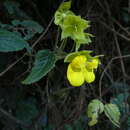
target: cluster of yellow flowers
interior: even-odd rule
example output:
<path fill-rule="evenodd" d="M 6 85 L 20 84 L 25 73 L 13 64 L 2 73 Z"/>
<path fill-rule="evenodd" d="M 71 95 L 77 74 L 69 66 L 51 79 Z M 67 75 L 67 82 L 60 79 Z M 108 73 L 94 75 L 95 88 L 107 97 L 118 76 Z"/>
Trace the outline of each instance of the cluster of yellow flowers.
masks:
<path fill-rule="evenodd" d="M 89 61 L 85 55 L 79 55 L 81 56 L 76 56 L 69 65 L 67 71 L 67 77 L 69 81 L 72 86 L 80 86 L 86 81 L 88 83 L 90 83 L 94 81 L 95 79 L 94 69 L 98 69 L 97 68 L 99 64 L 99 60 L 96 56 L 96 58 L 93 58 Z"/>

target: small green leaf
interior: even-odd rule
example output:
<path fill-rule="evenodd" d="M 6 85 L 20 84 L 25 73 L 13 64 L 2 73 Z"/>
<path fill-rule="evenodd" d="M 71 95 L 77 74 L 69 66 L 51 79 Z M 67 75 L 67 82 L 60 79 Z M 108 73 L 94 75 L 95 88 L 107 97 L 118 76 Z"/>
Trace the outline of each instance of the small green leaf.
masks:
<path fill-rule="evenodd" d="M 17 34 L 6 30 L 0 29 L 0 52 L 9 52 L 23 50 L 21 49 L 27 48 L 29 50 L 30 47 L 29 46 L 27 42 L 18 35 Z"/>
<path fill-rule="evenodd" d="M 87 114 L 88 118 L 92 119 L 89 121 L 89 126 L 93 126 L 94 125 L 98 122 L 98 118 L 99 114 L 101 114 L 104 110 L 104 106 L 102 102 L 97 99 L 95 99 L 91 101 L 88 106 L 87 110 Z"/>
<path fill-rule="evenodd" d="M 42 50 L 40 51 L 36 54 L 34 66 L 31 71 L 31 72 L 27 78 L 21 83 L 26 84 L 30 84 L 38 81 L 43 77 L 50 71 L 51 71 L 52 68 L 54 68 L 56 60 L 56 58 L 53 52 L 52 52 L 48 50 Z"/>
<path fill-rule="evenodd" d="M 125 114 L 129 112 L 129 108 L 130 108 L 127 102 L 128 99 L 127 99 L 129 95 L 129 93 L 127 92 L 123 93 L 122 93 L 118 95 L 114 98 L 111 99 L 111 103 L 116 104 L 119 108 L 120 112 L 123 114 Z"/>
<path fill-rule="evenodd" d="M 105 114 L 109 119 L 115 126 L 120 127 L 119 125 L 120 125 L 119 121 L 120 117 L 120 113 L 119 109 L 116 104 L 107 104 L 104 106 L 104 110 Z"/>
<path fill-rule="evenodd" d="M 84 50 L 82 51 L 70 53 L 65 57 L 64 62 L 71 62 L 75 57 L 81 55 L 85 55 L 87 58 L 91 55 L 89 54 L 93 52 L 89 50 Z"/>

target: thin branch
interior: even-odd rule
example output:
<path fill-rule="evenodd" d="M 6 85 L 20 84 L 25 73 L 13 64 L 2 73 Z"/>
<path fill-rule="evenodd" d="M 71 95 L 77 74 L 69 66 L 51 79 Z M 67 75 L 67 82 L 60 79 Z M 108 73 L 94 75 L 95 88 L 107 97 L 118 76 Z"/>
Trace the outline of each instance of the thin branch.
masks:
<path fill-rule="evenodd" d="M 24 56 L 22 56 L 17 60 L 10 65 L 3 71 L 0 73 L 0 78 L 2 76 L 13 67 L 27 55 L 28 53 L 27 52 L 22 55 Z M 45 30 L 37 40 L 33 43 L 32 48 L 34 48 L 45 35 L 48 31 L 53 21 L 54 17 L 53 17 L 49 23 L 46 29 Z"/>
<path fill-rule="evenodd" d="M 130 41 L 130 38 L 127 37 L 121 34 L 113 29 L 105 23 L 101 21 L 99 21 L 104 27 L 113 32 L 117 35 L 126 40 L 126 41 Z"/>
<path fill-rule="evenodd" d="M 2 108 L 0 106 L 0 113 L 2 114 L 9 119 L 13 121 L 17 124 L 21 125 L 22 127 L 26 128 L 30 125 L 26 124 L 20 120 L 17 119 L 9 113 Z"/>
<path fill-rule="evenodd" d="M 17 60 L 10 65 L 3 71 L 0 73 L 0 78 L 2 76 L 9 70 L 14 66 L 21 60 L 24 58 L 27 53 L 26 53 Z"/>
<path fill-rule="evenodd" d="M 130 58 L 130 55 L 126 55 L 124 56 L 119 57 L 121 56 L 119 56 L 112 58 L 105 68 L 100 77 L 99 82 L 99 92 L 101 98 L 102 96 L 101 92 L 102 86 L 102 80 L 104 76 L 105 73 L 114 60 L 116 60 L 122 58 Z"/>
<path fill-rule="evenodd" d="M 34 48 L 42 39 L 48 31 L 54 19 L 54 16 L 49 23 L 46 29 L 37 40 L 33 43 L 32 48 Z"/>

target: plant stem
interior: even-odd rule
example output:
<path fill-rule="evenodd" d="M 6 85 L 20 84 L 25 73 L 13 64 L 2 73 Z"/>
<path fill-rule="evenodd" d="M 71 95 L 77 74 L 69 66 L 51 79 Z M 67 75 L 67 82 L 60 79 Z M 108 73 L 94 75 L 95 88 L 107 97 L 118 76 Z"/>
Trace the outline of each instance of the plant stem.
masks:
<path fill-rule="evenodd" d="M 57 34 L 55 42 L 54 51 L 57 47 L 58 49 L 58 45 L 60 33 L 60 28 L 58 26 Z"/>

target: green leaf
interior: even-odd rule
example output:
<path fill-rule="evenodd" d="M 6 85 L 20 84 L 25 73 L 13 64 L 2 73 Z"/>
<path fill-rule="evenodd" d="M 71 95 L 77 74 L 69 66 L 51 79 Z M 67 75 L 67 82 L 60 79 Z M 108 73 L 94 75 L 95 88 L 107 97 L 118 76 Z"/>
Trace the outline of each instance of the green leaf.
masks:
<path fill-rule="evenodd" d="M 29 51 L 30 48 L 28 44 L 25 40 L 15 33 L 11 32 L 6 30 L 0 29 L 0 52 L 9 52 L 23 50 L 21 49 L 27 48 Z"/>
<path fill-rule="evenodd" d="M 13 26 L 17 27 L 18 26 L 19 27 L 20 26 L 24 29 L 20 31 L 22 31 L 23 34 L 24 32 L 23 38 L 26 40 L 28 40 L 32 38 L 35 34 L 40 33 L 43 31 L 43 27 L 38 23 L 34 21 L 30 20 L 22 20 L 24 21 L 20 20 L 13 20 L 12 22 Z M 22 33 L 18 32 L 16 32 L 20 34 Z"/>
<path fill-rule="evenodd" d="M 13 19 L 12 24 L 16 26 L 20 25 L 24 27 L 28 30 L 33 31 L 34 34 L 34 32 L 37 33 L 41 33 L 43 31 L 43 27 L 38 23 L 34 21 L 30 20 L 26 20 L 22 21 L 18 20 L 14 20 Z"/>
<path fill-rule="evenodd" d="M 30 84 L 38 81 L 43 77 L 50 71 L 51 71 L 52 68 L 54 68 L 56 60 L 56 58 L 53 52 L 52 52 L 48 50 L 41 50 L 36 54 L 35 61 L 35 62 L 30 74 L 29 75 L 22 83 L 25 84 Z"/>
<path fill-rule="evenodd" d="M 87 114 L 88 118 L 90 118 L 91 119 L 88 124 L 90 125 L 88 126 L 93 126 L 94 125 L 98 122 L 98 118 L 99 114 L 101 114 L 104 110 L 104 106 L 102 102 L 97 99 L 93 99 L 95 100 L 92 100 L 89 104 L 87 108 Z"/>
<path fill-rule="evenodd" d="M 119 125 L 120 125 L 119 121 L 120 117 L 120 113 L 119 109 L 116 104 L 107 104 L 104 106 L 104 110 L 105 114 L 109 119 L 115 126 L 120 127 Z"/>
<path fill-rule="evenodd" d="M 13 18 L 24 19 L 31 19 L 24 11 L 20 9 L 20 3 L 16 1 L 5 0 L 4 2 L 5 12 L 6 13 L 7 13 L 9 17 Z"/>
<path fill-rule="evenodd" d="M 81 55 L 85 55 L 87 58 L 90 57 L 90 53 L 92 53 L 92 51 L 88 50 L 84 50 L 82 51 L 70 53 L 65 57 L 64 62 L 70 62 L 77 56 Z"/>
<path fill-rule="evenodd" d="M 128 113 L 129 112 L 129 108 L 130 108 L 127 102 L 127 99 L 129 95 L 129 93 L 128 93 L 124 92 L 126 93 L 122 93 L 118 95 L 114 98 L 111 99 L 111 103 L 114 104 L 116 104 L 119 108 L 121 113 L 124 114 Z"/>

